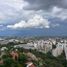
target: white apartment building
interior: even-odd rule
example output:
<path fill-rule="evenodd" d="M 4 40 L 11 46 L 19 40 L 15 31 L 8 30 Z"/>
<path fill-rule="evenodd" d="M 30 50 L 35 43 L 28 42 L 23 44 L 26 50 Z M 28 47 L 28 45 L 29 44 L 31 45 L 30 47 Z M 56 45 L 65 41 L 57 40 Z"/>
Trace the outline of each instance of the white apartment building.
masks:
<path fill-rule="evenodd" d="M 67 44 L 64 44 L 64 50 L 66 58 L 67 61 Z"/>
<path fill-rule="evenodd" d="M 56 57 L 62 54 L 63 50 L 64 50 L 66 58 L 67 61 L 67 44 L 65 43 L 58 43 L 55 49 L 52 50 L 52 55 Z"/>
<path fill-rule="evenodd" d="M 39 51 L 46 53 L 52 49 L 52 42 L 48 41 L 50 40 L 43 41 L 45 40 L 39 40 L 35 45 L 36 49 Z"/>
<path fill-rule="evenodd" d="M 60 43 L 59 42 L 56 46 L 56 48 L 52 50 L 52 55 L 56 57 L 62 54 L 63 50 L 63 48 L 64 44 Z"/>

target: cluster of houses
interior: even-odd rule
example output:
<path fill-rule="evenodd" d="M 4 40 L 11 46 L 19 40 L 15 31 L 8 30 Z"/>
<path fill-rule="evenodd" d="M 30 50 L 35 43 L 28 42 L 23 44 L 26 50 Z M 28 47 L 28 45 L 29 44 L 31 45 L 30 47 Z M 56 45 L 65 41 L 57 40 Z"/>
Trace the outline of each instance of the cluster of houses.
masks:
<path fill-rule="evenodd" d="M 58 57 L 60 55 L 64 52 L 66 57 L 66 61 L 67 59 L 67 40 L 65 39 L 61 40 L 63 39 L 58 40 L 54 39 L 50 39 L 46 40 L 38 40 L 31 43 L 29 44 L 33 47 L 35 47 L 33 48 L 41 52 L 46 53 L 50 51 L 51 51 L 51 52 L 54 57 Z M 52 47 L 55 46 L 55 48 Z"/>
<path fill-rule="evenodd" d="M 64 51 L 66 58 L 67 61 L 67 40 L 65 39 L 52 39 L 50 38 L 46 40 L 43 39 L 39 40 L 35 40 L 31 41 L 26 44 L 24 44 L 14 45 L 14 48 L 19 47 L 21 47 L 22 49 L 22 47 L 26 49 L 36 49 L 36 50 L 44 53 L 51 52 L 54 57 L 57 57 L 63 53 L 63 51 Z M 6 41 L 8 40 L 0 40 L 1 45 L 2 44 L 5 44 L 6 42 L 6 44 L 10 42 L 19 42 L 19 40 L 11 39 L 10 40 Z M 18 56 L 18 53 L 16 51 L 18 50 L 14 51 L 13 50 L 10 54 L 14 57 L 11 58 L 15 59 L 16 58 L 17 60 Z M 5 50 L 8 50 L 8 48 L 6 47 L 2 47 L 0 50 L 2 53 L 1 52 L 0 57 L 4 54 L 6 54 L 2 52 Z M 32 57 L 34 57 L 35 60 L 36 58 L 36 57 L 30 53 L 26 54 Z M 34 64 L 30 62 L 26 64 L 33 65 L 31 64 Z M 4 63 L 3 62 L 0 58 L 0 63 Z M 22 40 L 22 42 L 23 42 L 23 41 Z M 54 46 L 54 47 L 53 48 L 53 46 Z M 29 67 L 29 66 L 28 65 L 28 67 Z"/>
<path fill-rule="evenodd" d="M 24 52 L 21 53 L 25 54 L 28 58 L 25 63 L 26 65 L 26 67 L 35 67 L 35 66 L 32 61 L 33 60 L 37 60 L 36 56 L 33 54 L 27 51 L 27 52 L 22 53 Z M 21 54 L 18 49 L 13 49 L 15 50 L 10 50 L 8 54 L 9 54 L 14 61 L 18 61 L 19 55 Z M 7 55 L 8 49 L 7 47 L 2 47 L 0 50 L 0 64 L 4 64 L 4 62 L 2 58 L 4 55 Z"/>
<path fill-rule="evenodd" d="M 12 42 L 15 43 L 23 43 L 23 40 L 13 39 L 1 39 L 0 37 L 0 45 L 4 45 Z"/>
<path fill-rule="evenodd" d="M 19 47 L 21 47 L 22 49 L 22 47 L 26 49 L 35 49 L 41 52 L 46 53 L 50 51 L 51 51 L 52 55 L 56 57 L 62 54 L 64 50 L 65 54 L 67 60 L 67 40 L 65 39 L 54 39 L 48 38 L 50 39 L 42 40 L 44 39 L 32 41 L 28 42 L 30 43 L 24 44 L 14 45 L 14 48 Z M 19 40 L 11 39 L 8 41 L 6 42 L 19 42 Z M 55 46 L 55 48 L 52 47 Z M 3 41 L 5 42 L 4 39 Z M 3 50 L 2 48 L 1 50 Z"/>
<path fill-rule="evenodd" d="M 32 41 L 26 44 L 15 45 L 14 47 L 22 47 L 26 49 L 36 49 L 36 50 L 41 52 L 46 53 L 50 51 L 54 57 L 58 57 L 60 55 L 64 52 L 66 57 L 66 61 L 67 59 L 67 40 L 65 39 L 49 39 L 45 40 L 38 40 Z M 56 47 L 53 47 L 54 46 Z"/>

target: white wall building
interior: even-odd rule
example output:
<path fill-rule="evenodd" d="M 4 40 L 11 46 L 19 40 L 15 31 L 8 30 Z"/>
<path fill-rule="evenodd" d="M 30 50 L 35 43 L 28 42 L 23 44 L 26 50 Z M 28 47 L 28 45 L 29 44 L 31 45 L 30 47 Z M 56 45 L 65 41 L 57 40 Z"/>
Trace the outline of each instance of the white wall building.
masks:
<path fill-rule="evenodd" d="M 64 44 L 64 50 L 66 58 L 67 61 L 67 44 Z"/>
<path fill-rule="evenodd" d="M 62 54 L 63 50 L 63 48 L 64 44 L 60 43 L 59 42 L 56 46 L 56 48 L 52 50 L 52 55 L 56 57 Z"/>
<path fill-rule="evenodd" d="M 39 51 L 46 53 L 52 49 L 52 42 L 48 41 L 50 40 L 43 41 L 45 40 L 40 40 L 35 44 L 35 48 Z"/>

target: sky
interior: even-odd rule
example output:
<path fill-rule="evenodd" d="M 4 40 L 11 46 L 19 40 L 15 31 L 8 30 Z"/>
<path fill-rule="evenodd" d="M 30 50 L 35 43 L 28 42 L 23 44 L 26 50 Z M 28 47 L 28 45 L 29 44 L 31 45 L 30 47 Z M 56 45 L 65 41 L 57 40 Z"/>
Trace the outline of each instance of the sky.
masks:
<path fill-rule="evenodd" d="M 40 36 L 38 35 L 43 36 L 67 36 L 67 0 L 0 0 L 0 36 L 6 36 L 11 35 L 9 36 L 13 35 L 16 36 L 14 35 L 21 36 L 38 36 L 36 35 Z"/>

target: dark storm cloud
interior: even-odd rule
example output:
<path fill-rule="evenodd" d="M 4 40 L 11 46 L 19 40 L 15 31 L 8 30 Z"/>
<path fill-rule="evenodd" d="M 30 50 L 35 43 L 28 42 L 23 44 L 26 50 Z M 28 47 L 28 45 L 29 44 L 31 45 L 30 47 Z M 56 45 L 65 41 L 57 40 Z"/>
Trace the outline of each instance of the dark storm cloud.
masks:
<path fill-rule="evenodd" d="M 37 10 L 41 9 L 45 10 L 43 9 L 47 9 L 47 10 L 52 8 L 53 6 L 57 6 L 61 8 L 65 8 L 66 10 L 67 6 L 67 0 L 27 0 L 25 1 L 29 2 L 29 6 L 24 7 L 24 9 L 33 10 L 33 9 Z"/>

